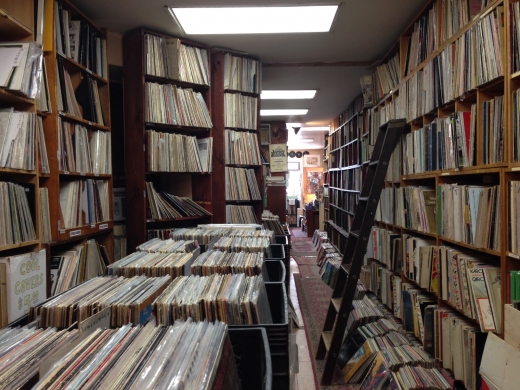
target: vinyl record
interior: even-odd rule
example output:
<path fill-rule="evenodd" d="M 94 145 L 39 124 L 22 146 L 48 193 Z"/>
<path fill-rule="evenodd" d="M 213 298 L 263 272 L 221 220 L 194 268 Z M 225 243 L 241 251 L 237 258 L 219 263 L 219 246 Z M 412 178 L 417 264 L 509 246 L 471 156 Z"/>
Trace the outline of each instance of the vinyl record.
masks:
<path fill-rule="evenodd" d="M 307 151 L 305 151 L 304 150 L 303 155 L 307 155 L 311 153 Z"/>
<path fill-rule="evenodd" d="M 296 156 L 297 158 L 301 158 L 303 154 L 301 153 L 303 152 L 300 151 L 296 152 Z"/>
<path fill-rule="evenodd" d="M 296 154 L 294 151 L 290 151 L 289 153 L 289 157 L 294 158 Z"/>

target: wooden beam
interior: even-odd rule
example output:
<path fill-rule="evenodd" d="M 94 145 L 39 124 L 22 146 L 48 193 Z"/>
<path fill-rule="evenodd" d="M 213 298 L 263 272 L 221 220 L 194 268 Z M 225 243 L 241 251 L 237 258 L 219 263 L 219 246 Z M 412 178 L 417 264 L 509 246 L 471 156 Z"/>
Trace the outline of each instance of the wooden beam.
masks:
<path fill-rule="evenodd" d="M 280 68 L 289 67 L 293 68 L 312 67 L 364 67 L 372 65 L 377 61 L 340 61 L 338 62 L 308 62 L 286 63 L 264 63 L 261 65 L 265 68 Z"/>

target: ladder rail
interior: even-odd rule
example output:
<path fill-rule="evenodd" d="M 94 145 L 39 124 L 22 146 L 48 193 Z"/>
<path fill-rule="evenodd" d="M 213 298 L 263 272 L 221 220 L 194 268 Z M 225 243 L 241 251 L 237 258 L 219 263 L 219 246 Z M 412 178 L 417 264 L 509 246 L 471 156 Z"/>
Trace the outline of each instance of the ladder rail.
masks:
<path fill-rule="evenodd" d="M 327 385 L 331 383 L 352 306 L 364 257 L 374 221 L 377 208 L 384 183 L 389 161 L 406 125 L 406 120 L 390 120 L 380 127 L 377 139 L 365 179 L 351 229 L 343 255 L 343 260 L 331 301 L 329 307 L 322 335 L 316 356 L 318 360 L 323 359 L 328 351 L 324 372 L 322 378 L 322 384 Z M 337 311 L 337 298 L 341 298 L 341 302 Z"/>

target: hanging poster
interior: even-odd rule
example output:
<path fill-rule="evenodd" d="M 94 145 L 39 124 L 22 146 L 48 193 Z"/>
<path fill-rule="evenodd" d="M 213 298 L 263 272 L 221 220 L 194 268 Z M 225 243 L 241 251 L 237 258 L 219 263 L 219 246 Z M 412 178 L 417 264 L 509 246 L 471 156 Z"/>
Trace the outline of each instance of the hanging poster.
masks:
<path fill-rule="evenodd" d="M 271 172 L 288 172 L 287 161 L 287 144 L 269 144 L 270 164 L 270 168 Z"/>

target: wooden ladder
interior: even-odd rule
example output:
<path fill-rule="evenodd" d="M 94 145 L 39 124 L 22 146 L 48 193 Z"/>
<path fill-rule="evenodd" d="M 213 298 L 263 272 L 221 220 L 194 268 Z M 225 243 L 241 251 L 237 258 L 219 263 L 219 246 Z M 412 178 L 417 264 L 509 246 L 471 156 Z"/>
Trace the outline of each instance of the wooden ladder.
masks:
<path fill-rule="evenodd" d="M 380 127 L 370 162 L 368 166 L 360 197 L 343 256 L 341 267 L 330 303 L 316 356 L 316 360 L 323 360 L 327 356 L 322 382 L 323 385 L 330 385 L 332 381 L 349 316 L 356 291 L 360 272 L 374 221 L 375 215 L 380 198 L 390 158 L 404 130 L 407 122 L 403 119 L 389 121 Z"/>

